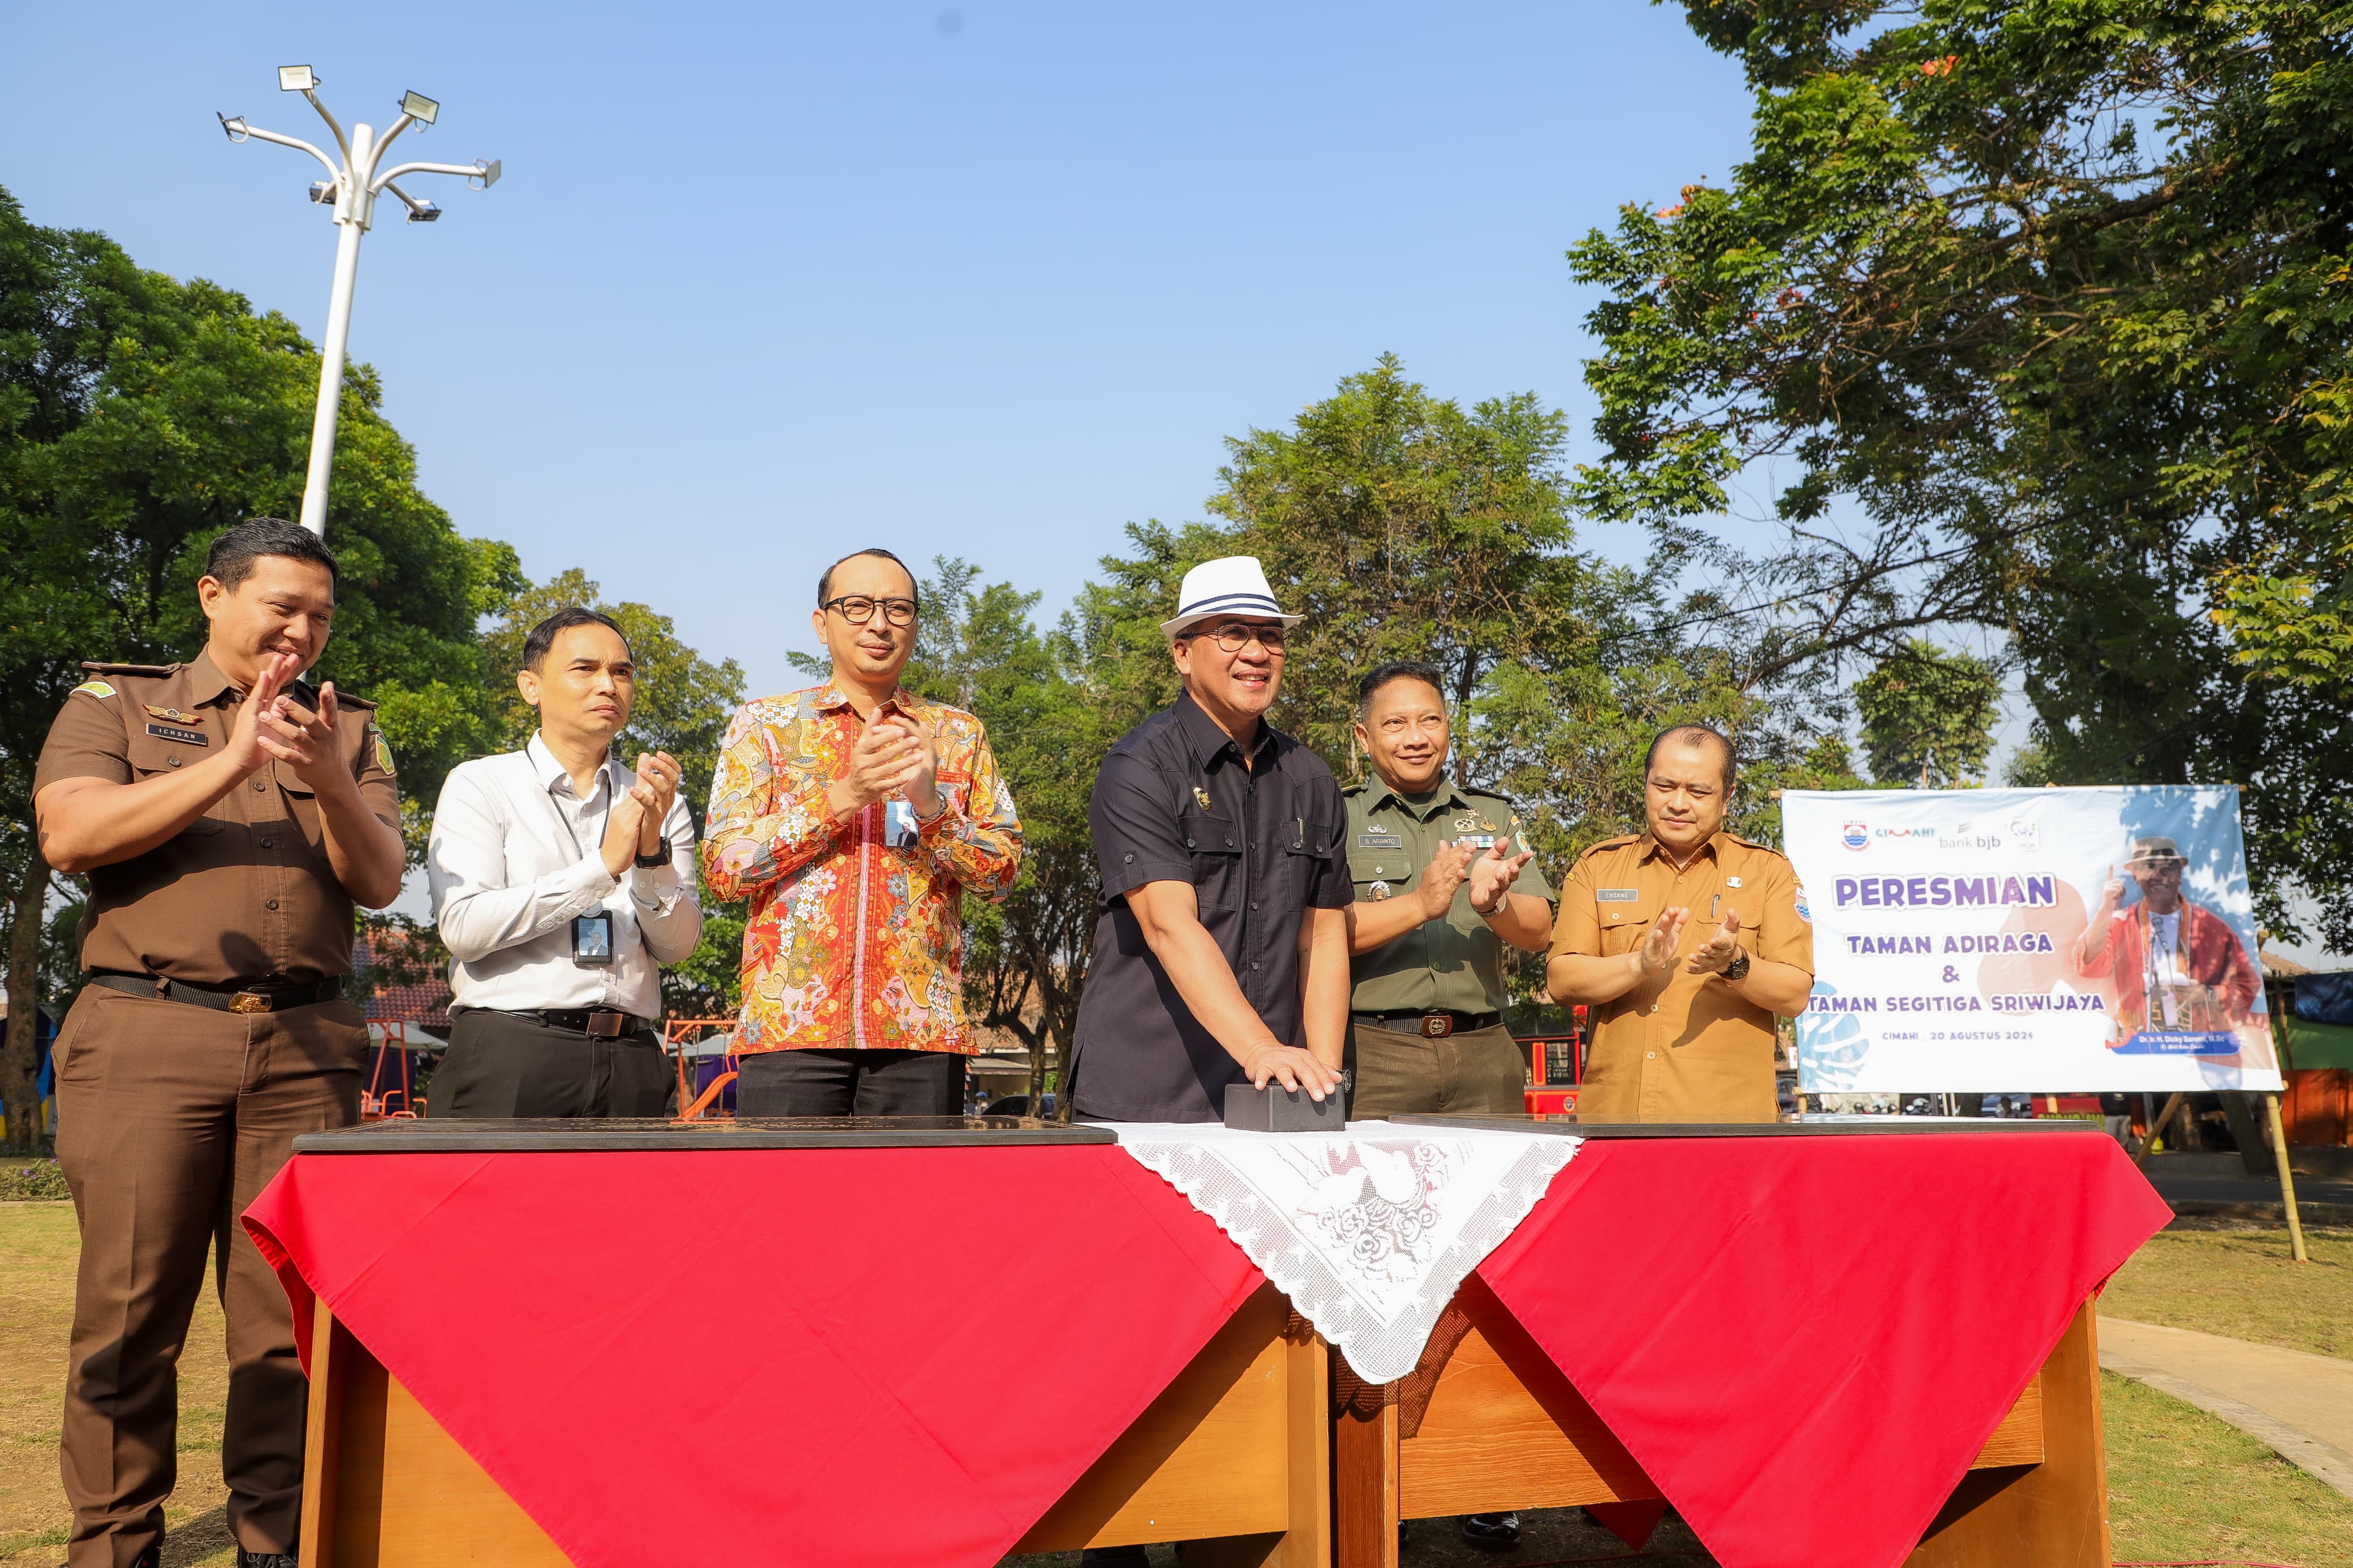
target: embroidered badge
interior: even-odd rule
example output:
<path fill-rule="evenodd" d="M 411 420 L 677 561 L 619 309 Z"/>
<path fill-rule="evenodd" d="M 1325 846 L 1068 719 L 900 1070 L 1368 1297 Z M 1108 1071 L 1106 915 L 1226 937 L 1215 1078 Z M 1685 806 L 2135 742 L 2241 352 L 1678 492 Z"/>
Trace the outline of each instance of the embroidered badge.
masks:
<path fill-rule="evenodd" d="M 1211 808 L 1211 798 L 1204 786 L 1197 784 L 1192 787 L 1192 794 L 1200 806 L 1205 810 Z"/>
<path fill-rule="evenodd" d="M 145 710 L 154 718 L 177 725 L 185 725 L 196 722 L 197 715 L 169 707 L 164 707 L 152 704 L 142 704 Z"/>
<path fill-rule="evenodd" d="M 117 695 L 116 689 L 104 680 L 96 679 L 85 682 L 73 689 L 75 692 L 90 694 L 97 698 L 111 698 Z"/>
<path fill-rule="evenodd" d="M 208 747 L 209 740 L 202 731 L 157 723 L 151 723 L 145 726 L 146 734 L 177 742 Z"/>
<path fill-rule="evenodd" d="M 1617 901 L 1629 902 L 1639 901 L 1639 890 L 1634 889 L 1605 889 L 1597 890 L 1597 899 L 1601 901 Z"/>
<path fill-rule="evenodd" d="M 1736 876 L 1732 876 L 1725 879 L 1725 887 L 1737 889 L 1743 886 L 1742 878 Z"/>
<path fill-rule="evenodd" d="M 379 769 L 385 773 L 394 773 L 396 770 L 393 754 L 387 741 L 382 732 L 372 726 L 370 731 L 374 741 L 375 759 Z"/>

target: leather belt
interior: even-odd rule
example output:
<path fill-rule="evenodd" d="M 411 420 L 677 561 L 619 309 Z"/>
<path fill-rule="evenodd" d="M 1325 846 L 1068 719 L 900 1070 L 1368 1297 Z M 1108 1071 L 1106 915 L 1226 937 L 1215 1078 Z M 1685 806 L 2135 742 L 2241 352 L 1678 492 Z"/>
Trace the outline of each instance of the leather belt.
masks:
<path fill-rule="evenodd" d="M 652 1027 L 652 1021 L 617 1010 L 600 1008 L 559 1008 L 536 1010 L 515 1010 L 518 1016 L 534 1019 L 550 1027 L 583 1034 L 593 1038 L 615 1038 Z"/>
<path fill-rule="evenodd" d="M 1427 1038 L 1442 1038 L 1459 1033 L 1472 1032 L 1495 1026 L 1503 1022 L 1501 1012 L 1468 1013 L 1445 1011 L 1427 1014 L 1380 1014 L 1360 1013 L 1351 1015 L 1355 1022 L 1388 1031 L 1415 1035 Z"/>
<path fill-rule="evenodd" d="M 103 972 L 93 974 L 93 983 L 134 996 L 187 1004 L 236 1014 L 269 1014 L 339 999 L 343 991 L 343 976 L 330 977 L 309 984 L 262 986 L 203 986 L 154 976 Z"/>

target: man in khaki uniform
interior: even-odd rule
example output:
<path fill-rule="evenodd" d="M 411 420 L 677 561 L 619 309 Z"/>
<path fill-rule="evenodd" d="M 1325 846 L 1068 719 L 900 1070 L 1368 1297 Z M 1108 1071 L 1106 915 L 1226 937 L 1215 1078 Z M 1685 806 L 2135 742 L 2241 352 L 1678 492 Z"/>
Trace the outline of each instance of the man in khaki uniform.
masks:
<path fill-rule="evenodd" d="M 240 1568 L 292 1568 L 300 1509 L 306 1386 L 295 1355 L 288 1299 L 236 1218 L 286 1162 L 294 1135 L 354 1122 L 366 1027 L 342 984 L 351 972 L 355 902 L 380 908 L 398 895 L 405 858 L 391 757 L 363 701 L 295 679 L 323 650 L 334 602 L 335 563 L 315 538 L 292 523 L 255 519 L 215 541 L 197 590 L 211 632 L 197 659 L 167 667 L 92 665 L 54 722 L 36 771 L 35 814 L 47 858 L 90 881 L 79 942 L 90 978 L 58 1037 L 58 1159 L 74 1197 L 81 1241 L 63 1426 L 62 1479 L 75 1516 L 67 1548 L 70 1568 L 132 1568 L 159 1561 L 164 1502 L 176 1483 L 176 1366 L 210 1247 L 227 1327 L 228 1392 L 221 1458 Z"/>
<path fill-rule="evenodd" d="M 1705 726 L 1687 725 L 1663 731 L 1653 742 L 1645 763 L 1647 832 L 1596 844 L 1577 862 L 1564 890 L 1546 973 L 1556 1002 L 1588 1005 L 1592 1042 L 1578 1108 L 1580 1116 L 1644 1121 L 1764 1121 L 1777 1116 L 1774 1072 L 1775 1016 L 1794 1016 L 1805 1007 L 1812 984 L 1811 928 L 1792 868 L 1782 854 L 1721 831 L 1736 768 L 1729 741 Z"/>
<path fill-rule="evenodd" d="M 1520 1112 L 1528 1059 L 1502 1021 L 1507 996 L 1501 968 L 1504 946 L 1542 952 L 1552 925 L 1551 890 L 1520 844 L 1523 821 L 1508 798 L 1451 784 L 1445 775 L 1451 735 L 1438 672 L 1423 663 L 1399 662 L 1378 667 L 1359 685 L 1356 734 L 1375 776 L 1343 792 L 1348 811 L 1346 840 L 1356 901 L 1350 910 L 1352 1118 L 1375 1119 L 1407 1111 Z"/>

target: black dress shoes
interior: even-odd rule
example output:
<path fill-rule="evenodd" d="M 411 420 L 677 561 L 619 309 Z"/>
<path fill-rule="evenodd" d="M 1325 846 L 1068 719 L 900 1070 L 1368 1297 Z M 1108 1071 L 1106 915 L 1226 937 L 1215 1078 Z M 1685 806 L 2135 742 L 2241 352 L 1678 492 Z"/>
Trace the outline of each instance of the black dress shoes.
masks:
<path fill-rule="evenodd" d="M 1513 1550 L 1519 1544 L 1521 1533 L 1519 1519 L 1515 1512 L 1461 1516 L 1461 1533 L 1465 1543 L 1482 1550 L 1498 1552 Z"/>

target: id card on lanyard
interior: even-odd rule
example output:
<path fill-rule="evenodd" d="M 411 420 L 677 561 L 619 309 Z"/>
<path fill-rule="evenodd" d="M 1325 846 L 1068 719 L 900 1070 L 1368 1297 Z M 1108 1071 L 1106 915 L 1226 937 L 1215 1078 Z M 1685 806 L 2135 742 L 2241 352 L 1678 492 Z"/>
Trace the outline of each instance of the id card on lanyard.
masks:
<path fill-rule="evenodd" d="M 609 967 L 615 961 L 616 922 L 612 911 L 599 908 L 574 917 L 570 923 L 572 963 L 580 967 Z M 570 818 L 550 793 L 548 805 L 577 857 L 585 858 L 586 855 Z M 607 800 L 596 841 L 601 846 L 609 826 L 614 791 L 607 763 L 599 765 L 598 778 L 605 784 Z"/>

